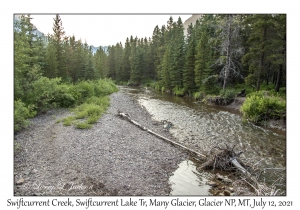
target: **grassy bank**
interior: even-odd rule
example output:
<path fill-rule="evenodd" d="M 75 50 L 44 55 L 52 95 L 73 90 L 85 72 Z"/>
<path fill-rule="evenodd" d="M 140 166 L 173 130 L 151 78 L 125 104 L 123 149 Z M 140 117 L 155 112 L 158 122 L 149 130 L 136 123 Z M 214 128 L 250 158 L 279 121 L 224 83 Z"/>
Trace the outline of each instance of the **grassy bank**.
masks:
<path fill-rule="evenodd" d="M 282 97 L 278 94 L 271 93 L 267 91 L 257 91 L 259 92 L 252 93 L 248 95 L 245 101 L 241 107 L 240 110 L 243 115 L 243 118 L 248 120 L 256 124 L 261 124 L 272 119 L 277 120 L 285 117 L 286 113 L 286 99 Z"/>
<path fill-rule="evenodd" d="M 198 91 L 190 93 L 181 88 L 176 87 L 169 91 L 164 88 L 161 83 L 157 82 L 152 82 L 146 85 L 158 91 L 169 92 L 177 96 L 193 97 L 197 100 L 207 104 L 222 105 L 229 105 L 239 93 L 245 89 L 246 99 L 240 109 L 244 119 L 252 122 L 259 125 L 267 121 L 272 120 L 276 120 L 284 118 L 286 114 L 286 89 L 281 87 L 279 92 L 274 92 L 275 86 L 272 84 L 268 84 L 262 83 L 260 91 L 256 91 L 254 87 L 244 84 L 239 84 L 232 86 L 230 86 L 224 90 L 220 87 L 215 86 L 209 90 L 201 89 Z"/>
<path fill-rule="evenodd" d="M 29 123 L 28 119 L 40 113 L 44 113 L 51 108 L 58 108 L 62 107 L 69 108 L 75 113 L 75 116 L 69 117 L 62 120 L 65 125 L 74 125 L 78 128 L 90 128 L 101 116 L 105 111 L 109 105 L 109 99 L 107 96 L 112 93 L 118 91 L 116 86 L 110 79 L 102 79 L 95 81 L 82 81 L 75 84 L 62 82 L 60 78 L 48 79 L 50 78 L 42 77 L 32 84 L 32 89 L 23 101 L 19 100 L 14 102 L 14 130 L 15 132 L 27 127 Z"/>

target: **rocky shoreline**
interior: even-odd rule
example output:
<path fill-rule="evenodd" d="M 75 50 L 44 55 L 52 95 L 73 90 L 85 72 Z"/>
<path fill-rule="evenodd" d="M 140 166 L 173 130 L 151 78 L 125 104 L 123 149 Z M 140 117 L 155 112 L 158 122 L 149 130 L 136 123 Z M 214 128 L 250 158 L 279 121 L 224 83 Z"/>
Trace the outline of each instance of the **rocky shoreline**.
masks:
<path fill-rule="evenodd" d="M 144 126 L 170 139 L 174 139 L 169 133 L 164 131 L 162 126 L 154 122 L 148 112 L 139 105 L 134 98 L 119 91 L 110 96 L 111 104 L 107 112 L 91 129 L 79 130 L 72 126 L 67 127 L 56 121 L 71 114 L 67 109 L 51 110 L 32 119 L 29 127 L 14 136 L 15 145 L 14 164 L 14 196 L 29 196 L 36 195 L 57 196 L 61 195 L 68 196 L 83 195 L 110 196 L 114 195 L 141 196 L 169 195 L 171 190 L 169 178 L 178 167 L 179 163 L 189 157 L 186 152 L 154 136 L 143 131 L 134 125 L 115 115 L 118 110 L 127 113 Z"/>

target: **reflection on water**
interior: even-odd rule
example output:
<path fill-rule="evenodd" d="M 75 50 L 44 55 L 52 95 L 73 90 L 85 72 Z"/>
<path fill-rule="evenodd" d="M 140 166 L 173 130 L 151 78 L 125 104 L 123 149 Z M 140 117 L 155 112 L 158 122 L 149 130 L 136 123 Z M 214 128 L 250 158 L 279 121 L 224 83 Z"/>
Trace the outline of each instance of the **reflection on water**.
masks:
<path fill-rule="evenodd" d="M 235 111 L 227 110 L 226 108 L 196 103 L 192 98 L 186 98 L 176 97 L 170 94 L 142 89 L 126 88 L 121 88 L 121 91 L 131 94 L 136 97 L 140 104 L 147 109 L 154 119 L 158 121 L 165 120 L 172 122 L 174 126 L 169 130 L 175 138 L 182 144 L 199 152 L 204 154 L 216 145 L 225 143 L 232 146 L 236 145 L 236 151 L 245 151 L 241 156 L 242 159 L 247 160 L 249 164 L 259 166 L 259 168 L 282 168 L 286 166 L 286 137 L 285 132 L 279 132 L 272 130 L 265 129 L 248 122 L 244 122 L 239 114 Z M 201 183 L 199 178 L 191 182 L 198 186 L 195 182 Z M 181 174 L 185 173 L 180 164 L 179 169 Z M 192 166 L 188 161 L 190 170 Z M 174 187 L 175 192 L 171 193 L 178 193 Z M 197 189 L 202 192 L 204 189 Z M 183 188 L 181 193 L 185 193 Z M 184 174 L 179 176 L 185 177 Z"/>
<path fill-rule="evenodd" d="M 196 168 L 195 164 L 191 160 L 187 160 L 180 163 L 178 168 L 170 178 L 169 180 L 172 185 L 172 190 L 170 194 L 171 195 L 184 195 L 188 196 L 193 195 L 210 195 L 209 191 L 211 187 L 206 184 L 208 181 L 209 174 L 207 173 L 199 173 Z"/>

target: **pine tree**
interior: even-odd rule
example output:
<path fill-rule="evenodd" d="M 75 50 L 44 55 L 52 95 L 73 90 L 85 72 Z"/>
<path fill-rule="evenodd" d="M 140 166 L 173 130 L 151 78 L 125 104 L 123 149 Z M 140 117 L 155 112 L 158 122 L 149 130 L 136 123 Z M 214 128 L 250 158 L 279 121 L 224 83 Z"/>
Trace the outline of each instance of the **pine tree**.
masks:
<path fill-rule="evenodd" d="M 36 29 L 32 23 L 30 15 L 24 16 L 24 15 L 19 18 L 21 19 L 16 19 L 14 24 L 14 83 L 14 87 L 15 99 L 20 99 L 25 102 L 27 93 L 31 91 L 32 83 L 38 79 L 42 74 L 42 70 L 41 66 L 44 62 L 44 56 L 43 52 L 44 48 L 43 42 L 38 38 L 34 32 Z"/>
<path fill-rule="evenodd" d="M 107 74 L 107 55 L 102 47 L 100 47 L 97 51 L 94 57 L 95 61 L 95 69 L 96 73 L 95 73 L 97 78 L 105 78 Z"/>
<path fill-rule="evenodd" d="M 64 29 L 62 26 L 62 21 L 58 13 L 55 18 L 52 20 L 54 20 L 53 29 L 53 37 L 54 45 L 56 49 L 57 56 L 58 70 L 58 76 L 64 78 L 68 77 L 67 76 L 66 70 L 65 67 L 65 61 L 63 47 L 63 42 L 65 38 L 65 34 Z"/>
<path fill-rule="evenodd" d="M 46 49 L 46 53 L 45 57 L 46 63 L 44 74 L 46 77 L 50 78 L 54 78 L 58 76 L 58 62 L 56 48 L 54 43 L 51 37 L 49 35 L 48 40 L 49 41 Z"/>
<path fill-rule="evenodd" d="M 117 43 L 115 47 L 115 51 L 114 58 L 115 65 L 116 79 L 118 82 L 121 81 L 122 73 L 121 74 L 122 68 L 122 57 L 123 49 L 121 41 L 120 43 Z"/>
<path fill-rule="evenodd" d="M 182 88 L 183 86 L 183 71 L 185 62 L 184 57 L 185 54 L 184 49 L 185 45 L 184 40 L 184 33 L 183 24 L 180 17 L 179 16 L 177 23 L 174 23 L 174 34 L 172 42 L 172 46 L 171 50 L 172 54 L 171 60 L 172 64 L 170 70 L 171 88 L 177 87 Z"/>
<path fill-rule="evenodd" d="M 260 85 L 263 79 L 266 68 L 266 59 L 274 49 L 272 44 L 274 39 L 272 38 L 275 34 L 274 33 L 274 23 L 275 25 L 274 18 L 270 15 L 261 15 L 257 14 L 248 16 L 245 20 L 245 24 L 251 24 L 251 31 L 247 41 L 249 45 L 251 45 L 249 52 L 244 55 L 243 59 L 243 63 L 249 66 L 249 71 L 254 74 L 256 82 L 256 91 L 260 90 Z M 248 78 L 250 74 L 249 73 Z"/>
<path fill-rule="evenodd" d="M 116 77 L 116 71 L 115 54 L 115 46 L 113 45 L 108 47 L 108 72 L 107 77 L 112 78 L 114 80 Z"/>
<path fill-rule="evenodd" d="M 141 41 L 139 41 L 137 37 L 133 40 L 133 42 L 131 46 L 131 54 L 129 60 L 130 60 L 131 72 L 130 82 L 135 85 L 140 85 L 143 78 L 144 59 L 144 50 L 142 46 L 141 46 Z M 138 45 L 138 41 L 140 44 L 140 45 Z"/>
<path fill-rule="evenodd" d="M 183 85 L 186 90 L 191 94 L 195 89 L 195 71 L 194 73 L 195 65 L 195 51 L 196 43 L 195 36 L 195 32 L 194 28 L 192 24 L 191 23 L 188 27 L 187 34 L 187 46 L 185 61 L 185 66 L 183 74 Z"/>
<path fill-rule="evenodd" d="M 90 46 L 87 52 L 87 58 L 86 63 L 87 61 L 87 67 L 85 77 L 86 80 L 91 80 L 95 79 L 95 70 L 93 60 L 93 55 L 91 46 Z"/>
<path fill-rule="evenodd" d="M 216 28 L 216 21 L 214 16 L 209 14 L 210 15 L 203 15 L 199 21 L 198 37 L 196 49 L 195 62 L 195 83 L 198 89 L 204 90 L 205 93 L 212 93 L 215 85 L 215 78 L 214 74 L 213 63 L 215 59 L 214 52 L 213 48 L 215 47 L 213 42 L 216 38 L 215 34 Z"/>
<path fill-rule="evenodd" d="M 131 51 L 131 47 L 130 45 L 129 38 L 127 38 L 125 43 L 125 47 L 122 56 L 122 61 L 121 74 L 120 78 L 122 82 L 123 81 L 128 82 L 130 78 L 130 74 L 131 70 L 130 67 L 130 63 L 129 59 Z"/>

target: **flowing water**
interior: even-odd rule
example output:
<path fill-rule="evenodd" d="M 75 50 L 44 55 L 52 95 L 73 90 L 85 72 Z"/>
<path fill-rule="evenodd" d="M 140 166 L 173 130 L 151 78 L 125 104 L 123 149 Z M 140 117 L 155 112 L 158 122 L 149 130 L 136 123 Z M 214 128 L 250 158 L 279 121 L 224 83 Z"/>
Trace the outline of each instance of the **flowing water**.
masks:
<path fill-rule="evenodd" d="M 158 121 L 167 120 L 173 124 L 169 131 L 180 143 L 192 149 L 204 154 L 211 150 L 211 148 L 219 144 L 224 146 L 225 143 L 231 146 L 236 145 L 236 151 L 245 150 L 241 157 L 249 162 L 249 164 L 262 168 L 285 168 L 286 164 L 286 137 L 285 132 L 271 130 L 257 126 L 251 123 L 243 121 L 241 116 L 237 112 L 221 107 L 213 106 L 197 103 L 191 98 L 176 97 L 171 94 L 140 88 L 128 88 L 122 87 L 121 90 L 136 97 L 139 102 L 152 116 L 154 120 Z M 178 169 L 170 179 L 173 187 L 172 195 L 189 195 L 193 194 L 204 195 L 209 195 L 209 187 L 205 184 L 209 178 L 208 174 L 196 170 L 197 163 L 191 160 L 186 160 L 180 164 Z"/>

